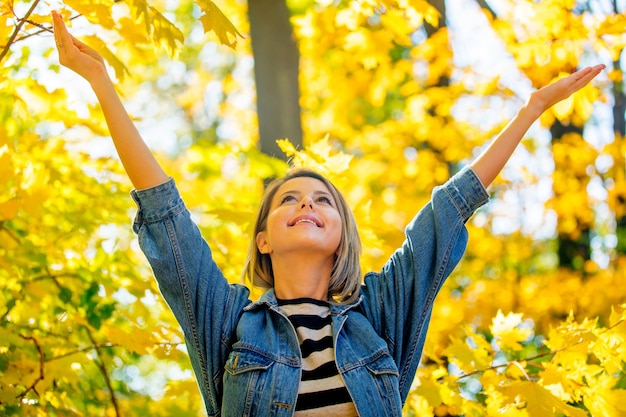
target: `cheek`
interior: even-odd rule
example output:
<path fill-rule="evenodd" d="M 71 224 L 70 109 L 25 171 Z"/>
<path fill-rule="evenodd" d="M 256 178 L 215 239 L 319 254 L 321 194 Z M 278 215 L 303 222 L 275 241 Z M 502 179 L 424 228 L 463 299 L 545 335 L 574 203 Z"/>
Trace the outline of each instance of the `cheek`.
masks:
<path fill-rule="evenodd" d="M 269 212 L 268 216 L 266 220 L 266 229 L 269 233 L 270 230 L 275 228 L 277 224 L 280 224 L 281 220 L 281 210 L 277 209 L 274 210 Z"/>
<path fill-rule="evenodd" d="M 342 229 L 343 229 L 341 220 L 338 216 L 337 218 L 333 220 L 333 233 L 338 244 L 340 243 L 342 235 Z"/>

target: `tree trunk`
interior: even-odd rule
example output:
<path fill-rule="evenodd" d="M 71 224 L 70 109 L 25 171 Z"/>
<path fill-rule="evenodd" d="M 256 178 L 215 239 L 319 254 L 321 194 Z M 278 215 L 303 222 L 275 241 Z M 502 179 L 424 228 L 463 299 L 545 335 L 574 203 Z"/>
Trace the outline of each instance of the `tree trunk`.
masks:
<path fill-rule="evenodd" d="M 424 22 L 424 28 L 428 38 L 432 37 L 434 34 L 440 30 L 447 30 L 447 12 L 445 0 L 428 0 L 428 3 L 436 9 L 439 13 L 439 18 L 437 26 L 433 26 L 427 22 Z M 441 74 L 438 79 L 436 84 L 432 86 L 438 88 L 450 86 L 450 76 L 447 74 Z M 448 172 L 450 176 L 454 173 L 455 168 L 450 161 L 446 161 Z M 445 116 L 443 119 L 443 124 L 446 125 L 452 123 L 449 116 Z M 437 113 L 433 107 L 427 111 L 433 116 Z M 441 150 L 433 149 L 431 146 L 431 151 L 439 154 Z M 453 68 L 452 60 L 450 60 L 449 68 Z M 449 47 L 451 48 L 449 41 L 448 43 Z"/>
<path fill-rule="evenodd" d="M 582 270 L 585 262 L 591 259 L 591 231 L 589 225 L 584 225 L 578 224 L 579 236 L 575 239 L 566 234 L 559 233 L 558 238 L 558 254 L 559 266 L 569 269 L 576 270 Z M 571 125 L 564 125 L 557 120 L 550 127 L 550 131 L 553 143 L 570 133 L 582 135 L 583 131 L 582 127 Z M 560 167 L 555 165 L 555 170 L 562 170 L 567 172 L 567 167 Z M 587 183 L 586 178 L 578 178 L 580 183 Z M 580 207 L 579 210 L 589 210 L 589 207 Z M 561 196 L 555 195 L 555 198 L 568 198 L 565 196 Z"/>
<path fill-rule="evenodd" d="M 302 146 L 302 131 L 300 115 L 298 78 L 299 70 L 299 54 L 290 21 L 290 12 L 284 0 L 249 0 L 248 5 L 248 13 L 250 24 L 250 33 L 255 65 L 254 70 L 256 82 L 257 102 L 257 109 L 261 151 L 269 155 L 285 159 L 285 155 L 276 144 L 277 139 L 288 138 L 297 148 Z"/>
<path fill-rule="evenodd" d="M 619 81 L 614 81 L 612 90 L 614 99 L 613 111 L 615 140 L 624 140 L 626 133 L 626 95 L 624 89 L 624 84 L 623 79 Z M 617 255 L 626 255 L 626 216 L 621 216 L 616 219 L 616 227 L 617 245 L 616 249 Z M 619 56 L 613 64 L 615 72 L 622 72 Z M 616 169 L 624 169 L 624 166 L 620 166 Z M 626 204 L 626 201 L 620 201 L 621 204 Z M 624 53 L 623 49 L 620 55 Z"/>
<path fill-rule="evenodd" d="M 437 27 L 433 27 L 433 26 L 426 22 L 424 24 L 428 37 L 432 36 L 437 30 L 443 27 L 447 27 L 447 17 L 445 0 L 429 0 L 428 3 L 436 9 L 440 14 L 439 22 Z"/>

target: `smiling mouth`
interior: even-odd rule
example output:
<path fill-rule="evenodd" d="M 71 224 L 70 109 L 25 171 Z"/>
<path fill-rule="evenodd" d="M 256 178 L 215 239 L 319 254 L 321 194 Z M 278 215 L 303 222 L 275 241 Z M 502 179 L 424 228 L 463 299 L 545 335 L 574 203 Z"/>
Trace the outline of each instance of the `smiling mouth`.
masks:
<path fill-rule="evenodd" d="M 318 227 L 322 227 L 321 223 L 316 219 L 311 218 L 307 217 L 300 217 L 302 218 L 297 218 L 292 222 L 288 225 L 291 227 L 296 226 L 296 225 L 305 223 L 314 225 Z"/>
<path fill-rule="evenodd" d="M 298 220 L 294 225 L 297 225 L 303 223 L 307 223 L 312 224 L 316 226 L 318 225 L 313 221 L 309 219 L 300 219 L 302 220 Z"/>

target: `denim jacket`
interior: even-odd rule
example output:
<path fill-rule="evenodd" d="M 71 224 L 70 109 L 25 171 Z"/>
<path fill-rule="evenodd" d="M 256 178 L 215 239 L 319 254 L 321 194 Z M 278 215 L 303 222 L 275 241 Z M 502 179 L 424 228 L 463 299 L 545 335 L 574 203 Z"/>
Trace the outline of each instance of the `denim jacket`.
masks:
<path fill-rule="evenodd" d="M 183 330 L 192 366 L 209 416 L 291 416 L 294 412 L 301 372 L 301 354 L 295 330 L 287 317 L 278 307 L 274 290 L 269 290 L 256 302 L 250 301 L 247 287 L 228 283 L 212 258 L 211 251 L 182 201 L 173 180 L 149 189 L 132 191 L 132 196 L 139 208 L 133 228 L 138 235 L 141 248 L 149 261 L 164 297 Z M 472 169 L 465 168 L 443 185 L 434 189 L 431 200 L 406 227 L 406 239 L 379 272 L 366 273 L 358 301 L 347 305 L 332 305 L 331 310 L 336 361 L 338 369 L 361 417 L 400 416 L 419 363 L 435 296 L 462 256 L 467 242 L 465 223 L 477 208 L 487 201 L 488 195 Z"/>

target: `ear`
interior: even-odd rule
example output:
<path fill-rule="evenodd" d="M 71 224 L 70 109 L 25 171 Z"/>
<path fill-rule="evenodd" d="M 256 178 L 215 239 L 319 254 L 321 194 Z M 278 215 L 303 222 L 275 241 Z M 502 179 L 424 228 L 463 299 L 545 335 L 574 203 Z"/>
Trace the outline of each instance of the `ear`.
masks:
<path fill-rule="evenodd" d="M 258 233 L 256 237 L 256 241 L 257 247 L 262 254 L 270 254 L 272 253 L 272 249 L 270 244 L 267 238 L 267 233 L 264 231 L 262 231 Z"/>

